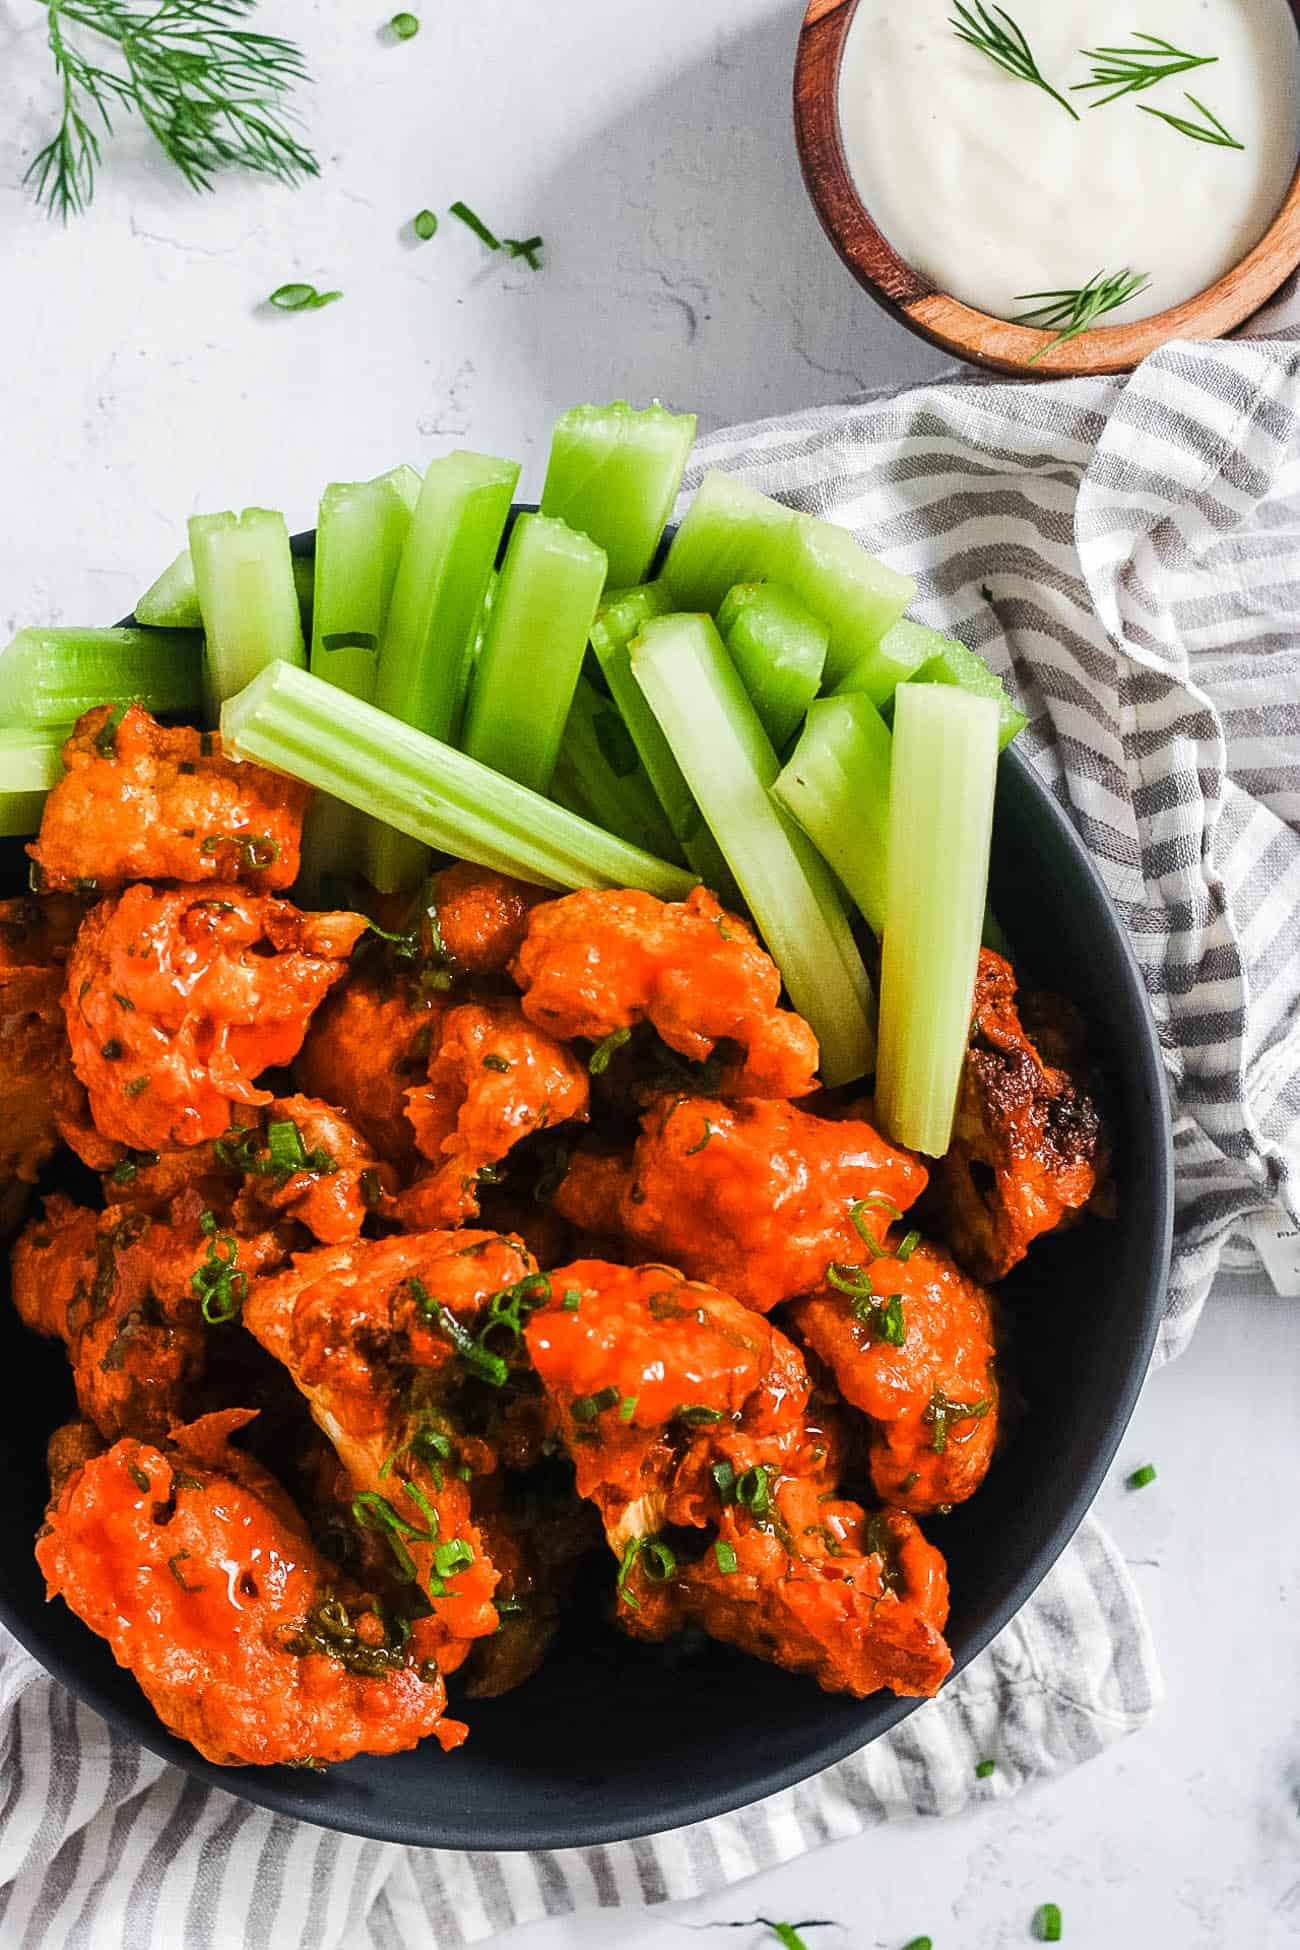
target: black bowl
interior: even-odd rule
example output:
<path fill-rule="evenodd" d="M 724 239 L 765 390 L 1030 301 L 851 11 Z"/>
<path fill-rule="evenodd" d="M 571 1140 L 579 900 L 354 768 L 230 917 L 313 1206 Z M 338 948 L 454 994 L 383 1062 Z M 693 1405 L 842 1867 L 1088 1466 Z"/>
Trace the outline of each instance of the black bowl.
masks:
<path fill-rule="evenodd" d="M 918 1703 L 882 1694 L 862 1702 L 821 1694 L 814 1685 L 715 1646 L 680 1662 L 620 1637 L 594 1613 L 573 1622 L 538 1677 L 504 1700 L 470 1703 L 471 1741 L 448 1758 L 431 1743 L 397 1758 L 361 1758 L 317 1776 L 284 1769 L 218 1769 L 164 1731 L 131 1678 L 62 1603 L 46 1604 L 31 1545 L 46 1499 L 44 1440 L 72 1406 L 63 1353 L 27 1334 L 10 1306 L 0 1307 L 0 1474 L 0 1619 L 54 1676 L 119 1729 L 195 1776 L 280 1813 L 386 1841 L 462 1849 L 560 1848 L 616 1841 L 704 1819 L 773 1793 L 852 1753 L 900 1722 Z M 1027 762 L 1011 748 L 1001 757 L 994 832 L 992 900 L 1027 978 L 1070 995 L 1086 1014 L 1111 1081 L 1120 1216 L 1042 1242 L 1002 1289 L 1011 1333 L 1011 1368 L 1025 1407 L 978 1497 L 927 1529 L 949 1558 L 953 1598 L 949 1635 L 958 1671 L 992 1640 L 1044 1578 L 1091 1504 L 1126 1426 L 1149 1361 L 1166 1287 L 1172 1206 L 1172 1155 L 1162 1065 L 1144 988 L 1119 916 L 1068 819 Z M 27 880 L 20 847 L 0 846 L 0 897 L 20 892 Z"/>

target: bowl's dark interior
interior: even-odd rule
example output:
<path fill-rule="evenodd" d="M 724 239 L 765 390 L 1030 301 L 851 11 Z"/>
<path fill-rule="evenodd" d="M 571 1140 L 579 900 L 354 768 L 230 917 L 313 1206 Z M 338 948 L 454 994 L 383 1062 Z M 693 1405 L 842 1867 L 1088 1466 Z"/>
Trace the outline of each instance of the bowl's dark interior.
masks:
<path fill-rule="evenodd" d="M 318 1778 L 293 1771 L 214 1769 L 165 1734 L 131 1680 L 61 1603 L 46 1606 L 31 1547 L 46 1495 L 44 1440 L 72 1403 L 62 1353 L 28 1335 L 9 1306 L 0 1305 L 0 1615 L 42 1662 L 95 1709 L 192 1772 L 290 1814 L 387 1839 L 469 1848 L 576 1846 L 664 1829 L 754 1800 L 847 1754 L 898 1721 L 912 1706 L 885 1694 L 858 1704 L 716 1647 L 681 1664 L 622 1639 L 593 1616 L 574 1624 L 536 1680 L 499 1702 L 471 1703 L 469 1745 L 447 1758 L 432 1745 L 395 1759 L 360 1759 Z M 1042 1243 L 1004 1289 L 1011 1342 L 1007 1361 L 1026 1408 L 978 1497 L 928 1528 L 949 1558 L 954 1601 L 949 1634 L 959 1666 L 976 1653 L 1037 1585 L 1086 1510 L 1119 1441 L 1145 1368 L 1165 1287 L 1171 1178 L 1164 1094 L 1156 1044 L 1141 984 L 1119 922 L 1069 825 L 1026 762 L 1008 752 L 1001 763 L 995 833 L 993 901 L 1028 979 L 1060 988 L 1086 1011 L 1112 1080 L 1121 1216 Z M 0 847 L 0 897 L 21 891 L 26 879 L 20 847 Z"/>

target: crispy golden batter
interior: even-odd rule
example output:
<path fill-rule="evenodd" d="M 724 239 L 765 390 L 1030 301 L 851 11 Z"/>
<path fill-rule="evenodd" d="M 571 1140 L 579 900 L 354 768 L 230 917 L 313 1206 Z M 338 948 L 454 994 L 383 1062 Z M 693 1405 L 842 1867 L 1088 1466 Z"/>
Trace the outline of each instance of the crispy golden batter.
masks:
<path fill-rule="evenodd" d="M 461 1744 L 467 1729 L 444 1718 L 446 1699 L 442 1676 L 413 1650 L 395 1645 L 371 1598 L 342 1582 L 312 1546 L 304 1525 L 277 1484 L 225 1439 L 249 1417 L 234 1409 L 177 1431 L 166 1446 L 125 1440 L 73 1470 L 53 1503 L 36 1553 L 51 1596 L 60 1595 L 86 1624 L 106 1638 L 118 1662 L 132 1672 L 164 1724 L 216 1764 L 320 1763 L 408 1749 L 431 1733 L 445 1749 Z"/>
<path fill-rule="evenodd" d="M 458 862 L 436 874 L 432 884 L 433 897 L 423 923 L 426 951 L 435 959 L 442 959 L 455 974 L 484 975 L 504 971 L 523 943 L 530 910 L 549 897 L 543 890 L 471 863 Z M 432 937 L 436 920 L 437 940 Z"/>
<path fill-rule="evenodd" d="M 981 949 L 969 1046 L 959 1091 L 952 1144 L 936 1175 L 948 1240 L 961 1263 L 979 1280 L 998 1281 L 1024 1257 L 1033 1239 L 1055 1228 L 1087 1203 L 1095 1190 L 1102 1129 L 1095 1102 L 1068 1071 L 1046 1064 L 1024 1030 L 1016 1004 L 1016 981 L 1008 962 L 988 949 Z"/>
<path fill-rule="evenodd" d="M 490 1173 L 520 1138 L 574 1119 L 586 1120 L 588 1104 L 587 1069 L 565 1046 L 527 1020 L 515 1001 L 461 1003 L 442 1018 L 426 1082 L 406 1091 L 406 1108 L 420 1154 L 438 1167 L 384 1208 L 408 1228 L 420 1231 L 477 1217 L 480 1174 Z"/>
<path fill-rule="evenodd" d="M 213 735 L 187 727 L 163 728 L 142 707 L 131 705 L 114 729 L 109 706 L 96 707 L 82 717 L 64 748 L 65 774 L 49 793 L 38 838 L 28 849 L 46 889 L 113 891 L 136 879 L 226 883 L 243 881 L 266 893 L 290 886 L 299 872 L 301 826 L 311 790 L 286 776 L 222 756 Z"/>
<path fill-rule="evenodd" d="M 670 1048 L 693 1062 L 708 1059 L 720 1041 L 739 1046 L 740 1057 L 725 1070 L 720 1088 L 725 1096 L 791 1098 L 813 1090 L 818 1056 L 815 1036 L 801 1017 L 779 1008 L 780 973 L 744 922 L 722 910 L 714 895 L 701 885 L 683 903 L 668 903 L 637 891 L 583 891 L 535 907 L 511 973 L 524 993 L 524 1010 L 531 1020 L 560 1038 L 582 1037 L 597 1041 L 647 1020 Z"/>
<path fill-rule="evenodd" d="M 313 1010 L 345 971 L 351 949 L 368 924 L 360 914 L 304 914 L 283 900 L 213 885 L 164 891 L 139 883 L 94 908 L 83 923 L 69 961 L 64 1006 L 75 1071 L 88 1091 L 94 1122 L 104 1136 L 127 1146 L 159 1151 L 219 1137 L 237 1120 L 236 1107 L 268 1103 L 272 1094 L 258 1089 L 255 1080 L 268 1067 L 289 1063 L 297 1054 Z"/>
<path fill-rule="evenodd" d="M 815 1118 L 794 1105 L 764 1100 L 731 1102 L 702 1098 L 676 1098 L 653 1105 L 643 1116 L 641 1135 L 627 1164 L 594 1154 L 577 1153 L 555 1199 L 558 1210 L 572 1222 L 597 1235 L 621 1235 L 762 1310 L 821 1284 L 828 1261 L 854 1258 L 863 1244 L 849 1214 L 856 1201 L 882 1198 L 904 1211 L 926 1185 L 926 1169 L 914 1156 L 890 1146 L 863 1120 Z"/>
<path fill-rule="evenodd" d="M 997 1440 L 997 1400 L 991 1308 L 988 1294 L 961 1273 L 943 1248 L 921 1243 L 903 1260 L 888 1254 L 858 1266 L 840 1266 L 837 1275 L 861 1291 L 850 1295 L 829 1284 L 790 1305 L 789 1317 L 804 1341 L 830 1369 L 840 1395 L 872 1420 L 870 1462 L 873 1487 L 882 1501 L 923 1515 L 972 1496 L 984 1478 Z M 897 1250 L 902 1234 L 897 1229 L 892 1242 Z"/>

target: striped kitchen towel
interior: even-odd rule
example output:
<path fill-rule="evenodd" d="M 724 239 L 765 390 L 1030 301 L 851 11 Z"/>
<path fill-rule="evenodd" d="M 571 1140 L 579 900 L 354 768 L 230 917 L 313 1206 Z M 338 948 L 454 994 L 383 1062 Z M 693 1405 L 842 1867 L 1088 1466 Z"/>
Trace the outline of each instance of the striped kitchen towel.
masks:
<path fill-rule="evenodd" d="M 959 375 L 922 389 L 734 430 L 703 441 L 692 467 L 723 466 L 798 507 L 830 515 L 919 582 L 918 616 L 979 648 L 1006 676 L 1030 717 L 1022 744 L 1077 821 L 1128 924 L 1157 1016 L 1174 1110 L 1179 1177 L 1174 1266 L 1160 1351 L 1167 1358 L 1185 1344 L 1218 1267 L 1254 1264 L 1261 1250 L 1281 1285 L 1300 1286 L 1285 1257 L 1300 1221 L 1300 766 L 1300 333 L 1281 312 L 1263 336 L 1229 345 L 1168 347 L 1128 379 L 1020 385 Z M 520 1922 L 581 1907 L 643 1904 L 701 1893 L 888 1818 L 954 1812 L 972 1798 L 977 1760 L 997 1753 L 996 1795 L 1088 1757 L 1150 1716 L 1159 1686 L 1143 1617 L 1120 1557 L 1090 1519 L 1031 1602 L 967 1672 L 882 1741 L 800 1787 L 732 1816 L 635 1844 L 529 1856 L 419 1852 L 344 1838 L 279 1819 L 196 1783 L 116 1735 L 0 1636 L 0 1942 L 6 1950 L 288 1950 L 412 1950 L 481 1940 Z"/>

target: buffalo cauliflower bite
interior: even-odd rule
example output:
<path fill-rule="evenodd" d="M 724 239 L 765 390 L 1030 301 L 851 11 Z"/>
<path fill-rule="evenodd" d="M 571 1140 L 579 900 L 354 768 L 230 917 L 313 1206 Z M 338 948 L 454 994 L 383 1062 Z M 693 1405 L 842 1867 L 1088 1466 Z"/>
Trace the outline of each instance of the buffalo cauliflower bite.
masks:
<path fill-rule="evenodd" d="M 468 862 L 457 862 L 437 873 L 431 884 L 431 894 L 421 924 L 422 948 L 430 961 L 443 963 L 454 975 L 489 975 L 505 970 L 522 945 L 531 909 L 549 897 L 543 890 Z"/>
<path fill-rule="evenodd" d="M 643 1116 L 641 1134 L 626 1164 L 595 1154 L 576 1153 L 554 1201 L 562 1215 L 594 1235 L 621 1235 L 761 1310 L 821 1285 L 828 1261 L 857 1258 L 863 1246 L 852 1211 L 863 1200 L 884 1199 L 901 1212 L 917 1198 L 926 1184 L 926 1168 L 914 1156 L 891 1146 L 863 1120 L 816 1118 L 794 1105 L 768 1100 L 728 1101 L 684 1096 L 655 1103 Z"/>
<path fill-rule="evenodd" d="M 1094 1101 L 1067 1070 L 1046 1062 L 1026 1033 L 1016 1006 L 1016 979 L 1008 962 L 988 949 L 980 949 L 969 1045 L 960 1083 L 951 1146 L 936 1170 L 936 1188 L 946 1219 L 945 1229 L 957 1258 L 977 1279 L 996 1282 L 1024 1257 L 1034 1239 L 1065 1222 L 1093 1197 L 1102 1149 L 1101 1123 Z M 1060 1048 L 1059 1030 L 1043 1039 Z"/>
<path fill-rule="evenodd" d="M 798 1478 L 783 1481 L 773 1493 L 768 1514 L 761 1520 L 733 1508 L 723 1512 L 715 1545 L 690 1563 L 673 1566 L 667 1577 L 646 1570 L 662 1562 L 643 1550 L 629 1566 L 619 1593 L 618 1622 L 634 1636 L 663 1640 L 690 1623 L 717 1639 L 792 1672 L 810 1675 L 825 1690 L 863 1698 L 885 1686 L 899 1697 L 933 1696 L 951 1669 L 953 1659 L 942 1634 L 949 1605 L 945 1561 L 906 1513 L 890 1511 L 869 1515 L 852 1502 L 829 1499 Z"/>
<path fill-rule="evenodd" d="M 863 1265 L 842 1265 L 834 1269 L 846 1292 L 829 1283 L 789 1306 L 789 1317 L 805 1343 L 829 1367 L 840 1395 L 871 1420 L 870 1468 L 873 1486 L 880 1501 L 923 1515 L 971 1497 L 985 1477 L 997 1438 L 997 1408 L 991 1304 L 986 1292 L 962 1274 L 944 1249 L 925 1242 L 908 1251 L 897 1237 L 884 1254 Z"/>
<path fill-rule="evenodd" d="M 469 1489 L 456 1470 L 490 1470 L 496 1458 L 485 1443 L 462 1435 L 449 1415 L 446 1399 L 460 1376 L 459 1351 L 493 1298 L 536 1276 L 536 1265 L 518 1242 L 503 1236 L 463 1230 L 323 1247 L 295 1257 L 291 1270 L 254 1282 L 244 1308 L 244 1324 L 288 1370 L 351 1478 L 358 1522 L 387 1533 L 400 1577 L 431 1603 L 431 1616 L 417 1619 L 415 1637 L 451 1671 L 464 1657 L 469 1641 L 497 1629 L 492 1599 L 498 1576 L 471 1514 Z"/>
<path fill-rule="evenodd" d="M 82 717 L 64 748 L 65 773 L 48 795 L 38 838 L 27 849 L 46 889 L 115 891 L 130 881 L 145 879 L 251 884 L 261 892 L 289 887 L 299 871 L 301 828 L 311 789 L 285 776 L 223 756 L 213 735 L 186 726 L 162 727 L 139 705 L 130 705 L 120 717 L 110 706 L 96 707 Z"/>
<path fill-rule="evenodd" d="M 256 1089 L 255 1079 L 267 1068 L 289 1063 L 298 1052 L 313 1010 L 346 971 L 348 955 L 368 922 L 349 913 L 303 913 L 283 900 L 216 885 L 166 890 L 139 883 L 93 908 L 82 925 L 69 961 L 64 1007 L 74 1069 L 87 1090 L 94 1123 L 104 1137 L 134 1148 L 159 1151 L 219 1137 L 237 1120 L 237 1107 L 269 1103 L 272 1093 Z"/>
<path fill-rule="evenodd" d="M 78 903 L 64 899 L 38 900 L 28 898 L 0 902 L 0 1113 L 0 1209 L 4 1208 L 6 1187 L 30 1184 L 57 1146 L 61 1119 L 75 1119 L 83 1110 L 83 1094 L 70 1065 L 61 1004 L 65 964 L 83 911 Z"/>
<path fill-rule="evenodd" d="M 491 1172 L 521 1138 L 574 1119 L 586 1120 L 588 1105 L 588 1071 L 566 1047 L 528 1021 L 514 1001 L 464 1002 L 443 1016 L 425 1082 L 406 1090 L 406 1106 L 418 1151 L 437 1168 L 385 1206 L 385 1212 L 415 1231 L 460 1223 L 477 1215 L 480 1175 Z"/>
<path fill-rule="evenodd" d="M 705 1061 L 720 1042 L 737 1045 L 740 1057 L 725 1069 L 721 1087 L 725 1095 L 788 1098 L 812 1091 L 819 1054 L 815 1036 L 800 1016 L 779 1008 L 780 972 L 745 923 L 722 909 L 713 894 L 700 885 L 681 903 L 670 903 L 634 890 L 582 891 L 535 907 L 511 971 L 524 996 L 523 1011 L 534 1022 L 561 1038 L 580 1037 L 598 1041 L 647 1021 L 670 1048 L 691 1061 Z"/>
<path fill-rule="evenodd" d="M 187 1411 L 206 1360 L 205 1298 L 216 1320 L 233 1315 L 248 1279 L 284 1258 L 284 1245 L 272 1231 L 241 1238 L 223 1231 L 193 1192 L 176 1199 L 167 1223 L 136 1209 L 111 1206 L 98 1214 L 57 1194 L 46 1200 L 43 1216 L 30 1222 L 13 1250 L 12 1293 L 19 1315 L 35 1331 L 63 1339 L 68 1349 L 80 1411 L 110 1442 L 123 1434 L 158 1441 Z"/>
<path fill-rule="evenodd" d="M 235 1408 L 174 1431 L 170 1444 L 124 1440 L 73 1468 L 52 1503 L 36 1552 L 51 1597 L 60 1595 L 133 1675 L 165 1725 L 214 1764 L 314 1764 L 403 1751 L 430 1734 L 447 1750 L 460 1744 L 467 1729 L 445 1717 L 446 1689 L 436 1665 L 396 1639 L 371 1597 L 340 1578 L 312 1545 L 305 1526 L 277 1483 L 227 1440 L 250 1416 Z"/>
<path fill-rule="evenodd" d="M 340 1112 L 312 1097 L 295 1095 L 274 1099 L 252 1123 L 242 1123 L 215 1144 L 219 1156 L 234 1161 L 244 1172 L 244 1186 L 234 1205 L 236 1219 L 245 1226 L 271 1223 L 276 1216 L 300 1222 L 324 1245 L 358 1238 L 367 1217 L 396 1186 L 396 1173 L 383 1162 Z"/>
<path fill-rule="evenodd" d="M 550 1297 L 525 1328 L 529 1351 L 576 1469 L 577 1489 L 597 1505 L 611 1547 L 619 1556 L 618 1623 L 637 1636 L 666 1639 L 687 1623 L 791 1670 L 809 1672 L 827 1689 L 864 1695 L 883 1684 L 905 1695 L 933 1693 L 952 1664 L 942 1637 L 947 1595 L 942 1560 L 901 1512 L 872 1518 L 834 1493 L 839 1461 L 834 1435 L 810 1405 L 810 1382 L 798 1350 L 772 1325 L 725 1294 L 656 1265 L 632 1268 L 583 1260 L 552 1272 Z"/>
<path fill-rule="evenodd" d="M 417 1161 L 414 1132 L 406 1113 L 408 1089 L 426 1082 L 430 1057 L 448 1001 L 445 994 L 424 987 L 415 979 L 399 977 L 385 981 L 372 971 L 354 972 L 328 997 L 313 1018 L 294 1068 L 300 1089 L 342 1111 L 383 1158 L 407 1173 Z"/>

